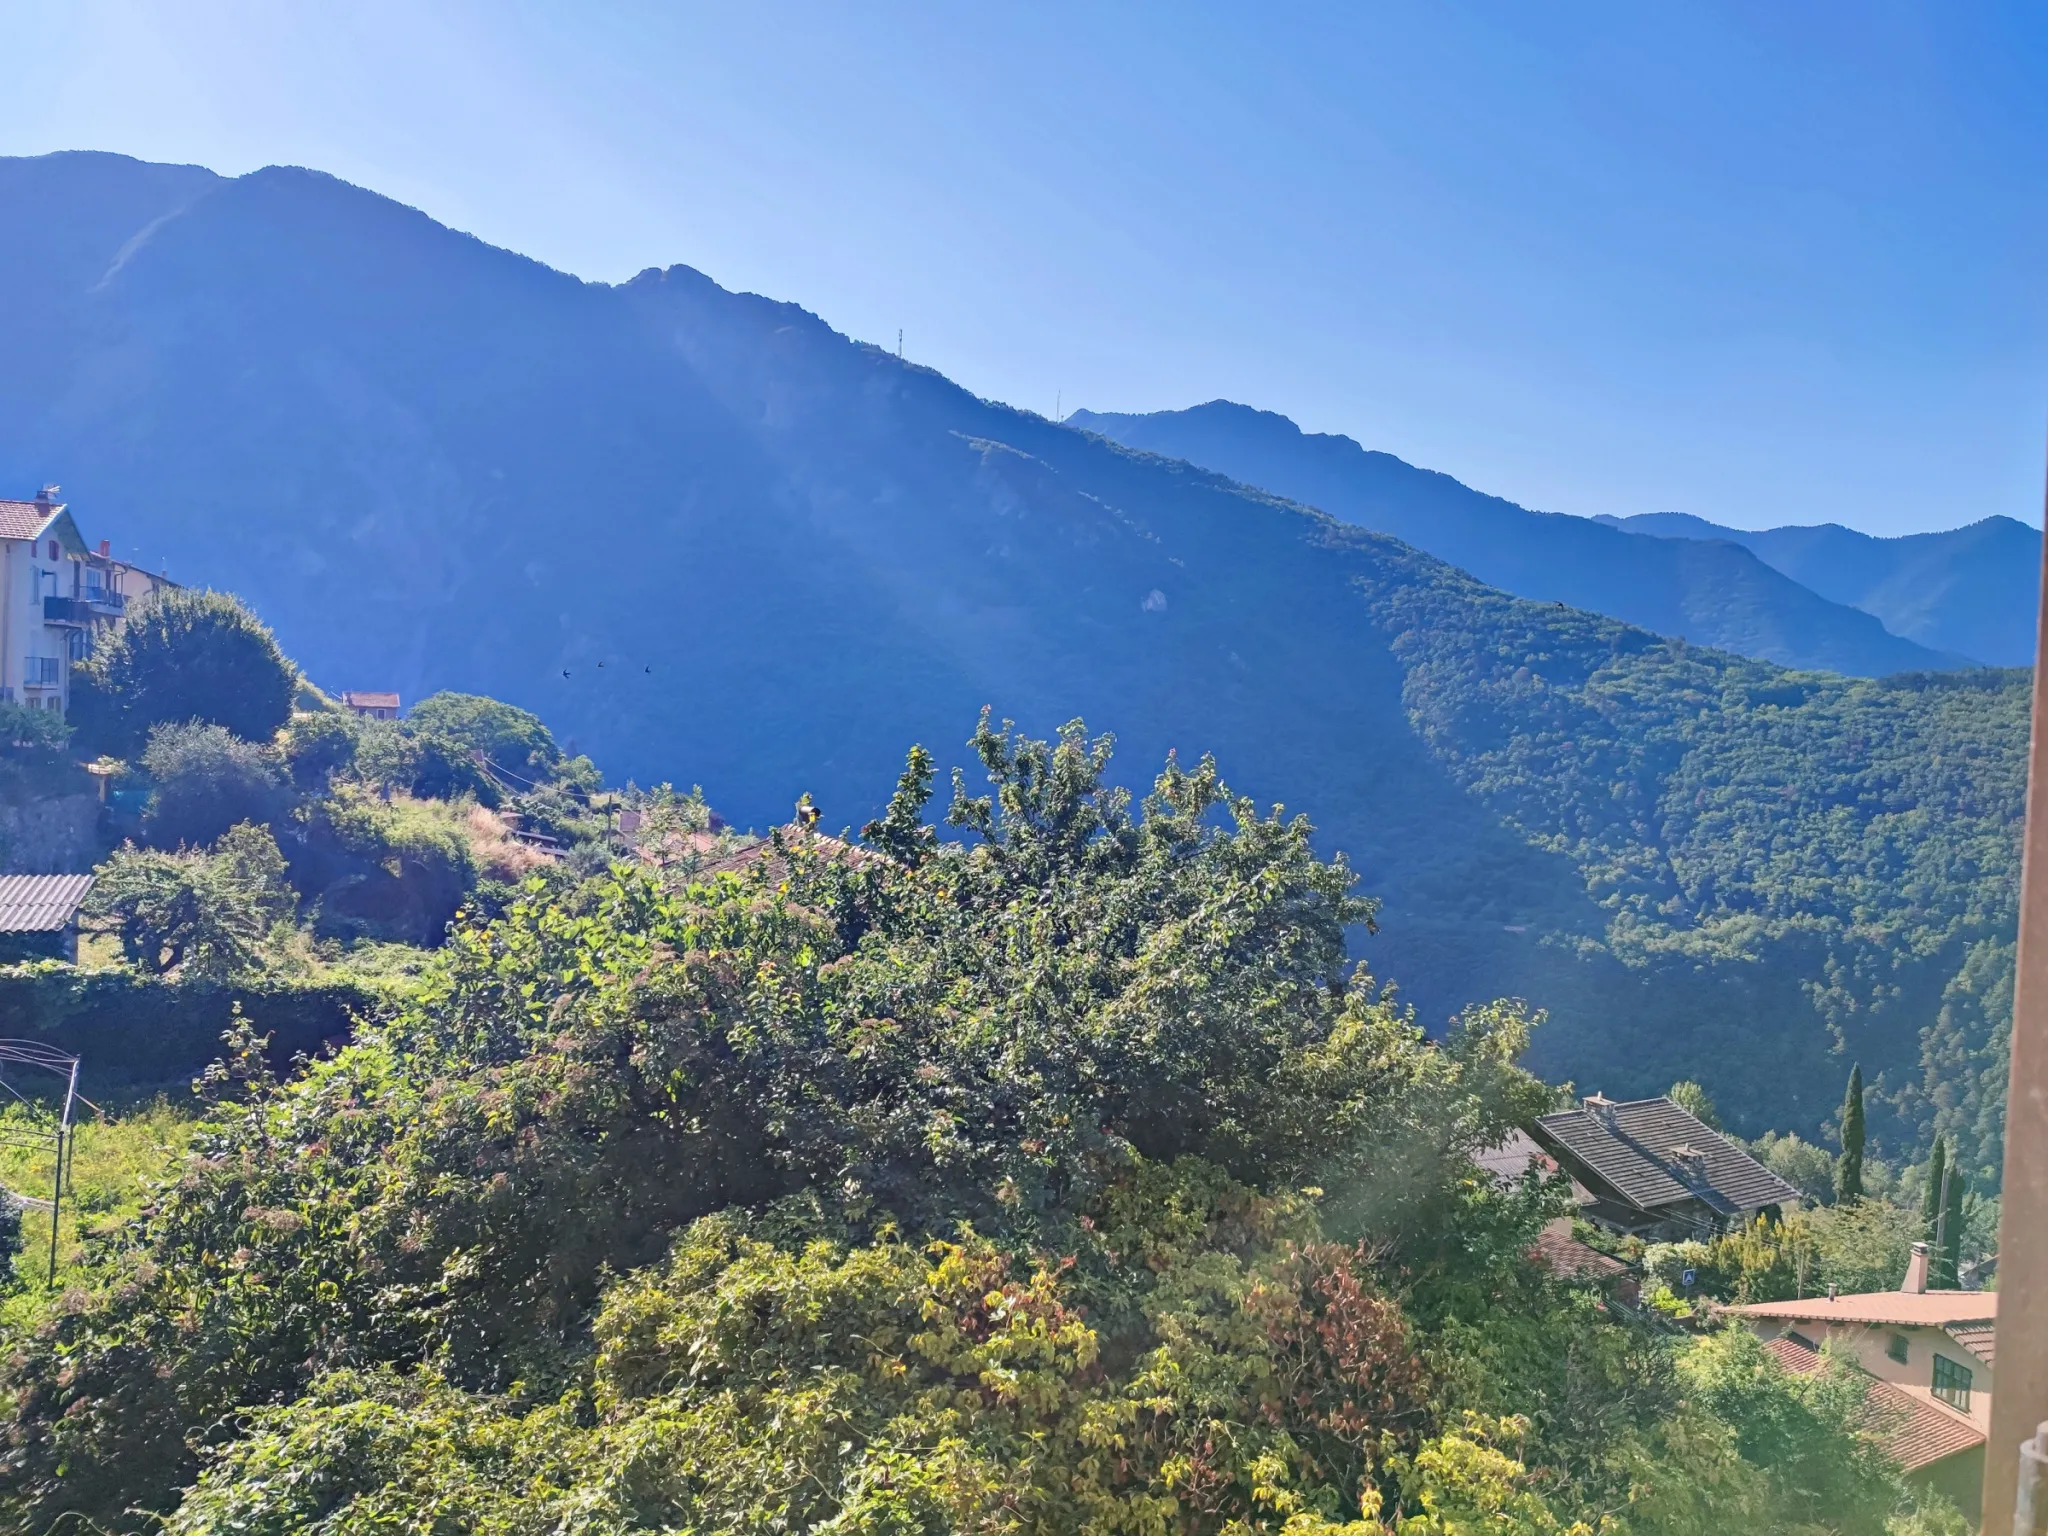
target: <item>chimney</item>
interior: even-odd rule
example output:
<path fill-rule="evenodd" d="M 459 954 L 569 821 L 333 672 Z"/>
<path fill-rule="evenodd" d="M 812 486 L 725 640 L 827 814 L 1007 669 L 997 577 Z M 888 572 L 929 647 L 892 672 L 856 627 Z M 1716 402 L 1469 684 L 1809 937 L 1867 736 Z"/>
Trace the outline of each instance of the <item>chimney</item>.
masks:
<path fill-rule="evenodd" d="M 46 507 L 54 504 L 61 489 L 59 485 L 49 484 L 41 487 L 35 499 L 36 505 Z"/>
<path fill-rule="evenodd" d="M 1584 1108 L 1610 1130 L 1617 1128 L 1616 1103 L 1601 1094 L 1596 1092 L 1583 1100 Z"/>
<path fill-rule="evenodd" d="M 1924 1241 L 1915 1241 L 1911 1246 L 1911 1256 L 1902 1286 L 1901 1291 L 1908 1294 L 1926 1294 L 1930 1251 L 1929 1244 Z"/>
<path fill-rule="evenodd" d="M 106 539 L 99 540 L 98 553 L 102 558 L 106 558 L 110 557 L 110 540 Z"/>

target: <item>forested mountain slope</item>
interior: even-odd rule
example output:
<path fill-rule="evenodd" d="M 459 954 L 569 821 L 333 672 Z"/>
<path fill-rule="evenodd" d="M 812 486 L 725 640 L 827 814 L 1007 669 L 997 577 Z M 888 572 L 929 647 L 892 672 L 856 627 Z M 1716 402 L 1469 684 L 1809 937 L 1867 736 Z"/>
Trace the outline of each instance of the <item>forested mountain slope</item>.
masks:
<path fill-rule="evenodd" d="M 1119 773 L 1143 782 L 1172 748 L 1214 751 L 1234 788 L 1308 813 L 1384 902 L 1381 934 L 1360 949 L 1435 1024 L 1467 1001 L 1517 993 L 1550 1010 L 1533 1061 L 1588 1088 L 1635 1094 L 1697 1075 L 1740 1128 L 1817 1126 L 1838 1100 L 1846 1050 L 1906 1114 L 1874 1122 L 1892 1138 L 1926 1129 L 1921 1033 L 1974 1062 L 1997 1025 L 1997 946 L 2009 936 L 2025 695 L 2018 675 L 1987 673 L 1863 682 L 1784 672 L 1556 604 L 1513 599 L 1381 533 L 970 395 L 936 374 L 845 338 L 799 307 L 729 292 L 684 266 L 613 287 L 578 282 L 323 175 L 281 168 L 210 182 L 100 156 L 0 163 L 0 213 L 51 238 L 12 246 L 0 299 L 0 347 L 39 360 L 0 385 L 0 484 L 55 482 L 120 544 L 252 600 L 314 677 L 330 685 L 488 693 L 532 709 L 614 776 L 695 782 L 738 823 L 781 821 L 806 789 L 838 826 L 879 810 L 911 739 L 952 760 L 984 703 L 1041 734 L 1076 714 L 1120 736 Z M 1981 1092 L 1948 1113 L 1979 1117 Z"/>
<path fill-rule="evenodd" d="M 1630 532 L 1677 539 L 1724 541 L 1745 547 L 1766 563 L 1822 595 L 1876 616 L 1893 632 L 1937 649 L 1961 652 L 1993 665 L 2030 665 L 2034 652 L 2042 547 L 2041 531 L 2009 517 L 1993 516 L 1959 528 L 1883 539 L 1835 524 L 1781 527 L 1758 531 L 1734 529 L 1684 514 L 1655 513 L 1603 521 Z"/>
<path fill-rule="evenodd" d="M 1306 434 L 1284 416 L 1221 400 L 1184 410 L 1135 415 L 1076 411 L 1066 421 L 1135 448 L 1179 458 L 1404 540 L 1516 595 L 1589 609 L 1664 634 L 1787 665 L 1865 676 L 1965 664 L 1975 658 L 1896 633 L 1834 593 L 1811 588 L 1743 548 L 1712 542 L 1645 544 L 1593 519 L 1532 511 L 1338 435 Z"/>

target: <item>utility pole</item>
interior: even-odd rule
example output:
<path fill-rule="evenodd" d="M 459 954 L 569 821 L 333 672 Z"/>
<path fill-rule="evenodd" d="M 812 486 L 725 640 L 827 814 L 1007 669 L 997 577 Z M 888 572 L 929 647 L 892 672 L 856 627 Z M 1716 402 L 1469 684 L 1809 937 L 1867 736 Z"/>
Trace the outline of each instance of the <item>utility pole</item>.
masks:
<path fill-rule="evenodd" d="M 899 326 L 897 350 L 897 355 L 900 361 L 903 355 L 903 331 Z"/>

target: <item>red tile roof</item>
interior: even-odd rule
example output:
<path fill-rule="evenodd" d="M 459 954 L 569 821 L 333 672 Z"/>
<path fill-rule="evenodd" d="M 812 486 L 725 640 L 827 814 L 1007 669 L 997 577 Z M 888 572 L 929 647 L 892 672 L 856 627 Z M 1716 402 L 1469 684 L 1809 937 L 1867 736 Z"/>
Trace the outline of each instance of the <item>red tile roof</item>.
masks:
<path fill-rule="evenodd" d="M 1572 1237 L 1570 1218 L 1561 1218 L 1546 1225 L 1530 1251 L 1531 1258 L 1558 1278 L 1603 1281 L 1629 1273 L 1628 1265 Z"/>
<path fill-rule="evenodd" d="M 1861 1427 L 1881 1440 L 1888 1454 L 1908 1473 L 1982 1444 L 1985 1437 L 1968 1419 L 1871 1375 L 1861 1415 Z M 1823 1359 L 1819 1352 L 1786 1336 L 1765 1343 L 1765 1347 L 1786 1370 L 1801 1374 L 1819 1369 Z"/>
<path fill-rule="evenodd" d="M 1995 1320 L 1973 1321 L 1949 1324 L 1945 1330 L 1955 1341 L 1989 1366 L 1995 1366 Z"/>
<path fill-rule="evenodd" d="M 396 692 L 364 691 L 345 691 L 342 697 L 345 706 L 353 708 L 380 708 L 396 710 L 400 707 L 400 695 Z"/>
<path fill-rule="evenodd" d="M 63 504 L 28 501 L 0 500 L 0 538 L 28 540 L 35 538 L 50 519 L 63 510 Z"/>
<path fill-rule="evenodd" d="M 1931 1291 L 1922 1293 L 1896 1292 L 1857 1293 L 1830 1299 L 1823 1297 L 1743 1305 L 1729 1309 L 1746 1317 L 1826 1320 L 1837 1322 L 1909 1325 L 1940 1327 L 1966 1323 L 1991 1324 L 1997 1313 L 1997 1293 L 1988 1291 Z"/>

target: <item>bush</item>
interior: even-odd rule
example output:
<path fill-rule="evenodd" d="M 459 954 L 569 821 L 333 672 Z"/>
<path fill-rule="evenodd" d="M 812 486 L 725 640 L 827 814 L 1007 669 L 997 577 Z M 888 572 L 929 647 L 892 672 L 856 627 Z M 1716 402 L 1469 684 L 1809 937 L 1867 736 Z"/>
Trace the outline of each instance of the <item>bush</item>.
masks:
<path fill-rule="evenodd" d="M 284 880 L 285 862 L 269 830 L 245 823 L 224 832 L 212 854 L 187 849 L 172 853 L 125 846 L 103 865 L 82 909 L 85 916 L 118 924 L 123 952 L 130 962 L 155 975 L 177 971 L 194 977 L 223 978 L 259 968 L 262 944 L 273 928 L 291 917 L 296 897 Z"/>
<path fill-rule="evenodd" d="M 295 714 L 285 729 L 280 743 L 292 782 L 304 792 L 323 791 L 335 775 L 353 765 L 362 734 L 362 721 L 344 710 L 322 710 Z"/>
<path fill-rule="evenodd" d="M 61 751 L 70 741 L 74 729 L 60 711 L 27 707 L 22 704 L 0 702 L 0 751 L 29 751 L 52 752 Z"/>
<path fill-rule="evenodd" d="M 547 726 L 531 713 L 488 697 L 441 691 L 415 704 L 405 723 L 412 734 L 424 742 L 442 744 L 450 758 L 467 761 L 472 752 L 481 752 L 495 767 L 524 781 L 538 782 L 553 776 L 564 758 Z"/>
<path fill-rule="evenodd" d="M 344 939 L 367 937 L 430 947 L 438 945 L 478 876 L 467 804 L 417 799 L 401 794 L 386 800 L 346 784 L 308 810 L 305 842 L 293 850 L 294 876 L 314 906 L 314 926 L 321 934 Z"/>
<path fill-rule="evenodd" d="M 220 726 L 245 740 L 268 742 L 290 717 L 298 676 L 268 629 L 233 596 L 207 591 L 164 589 L 130 612 L 124 622 L 100 634 L 91 657 L 74 672 L 73 713 L 88 750 L 130 757 L 157 725 L 196 720 Z"/>
<path fill-rule="evenodd" d="M 194 721 L 155 726 L 141 761 L 156 786 L 145 813 L 144 827 L 151 842 L 163 847 L 208 844 L 231 827 L 242 822 L 268 823 L 281 814 L 286 798 L 272 753 L 238 737 L 222 726 Z"/>

